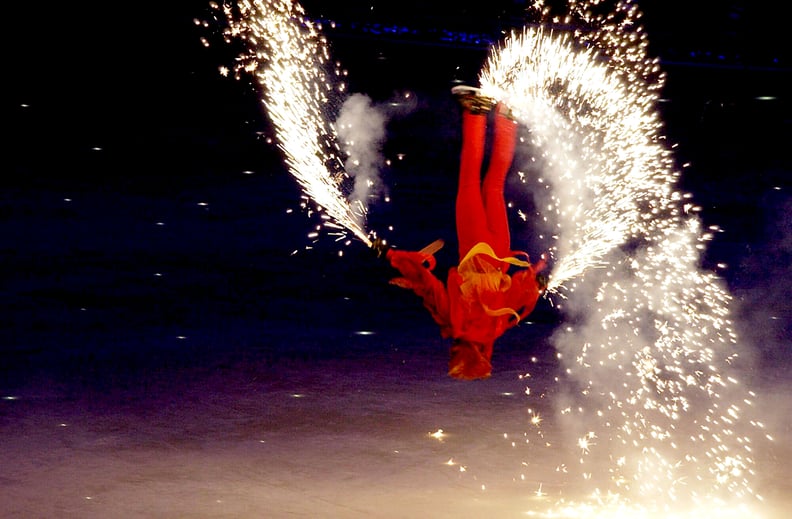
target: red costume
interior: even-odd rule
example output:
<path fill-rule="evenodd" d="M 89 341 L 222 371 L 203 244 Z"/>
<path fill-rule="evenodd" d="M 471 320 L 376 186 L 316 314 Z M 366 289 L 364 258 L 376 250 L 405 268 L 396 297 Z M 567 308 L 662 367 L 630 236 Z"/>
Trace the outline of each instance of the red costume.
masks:
<path fill-rule="evenodd" d="M 449 376 L 461 379 L 487 378 L 491 372 L 491 358 L 494 341 L 533 310 L 542 289 L 537 282 L 535 275 L 544 268 L 543 260 L 531 266 L 525 253 L 511 251 L 508 221 L 503 193 L 506 176 L 511 165 L 516 144 L 517 124 L 499 112 L 494 117 L 494 137 L 488 168 L 482 184 L 481 171 L 485 148 L 487 114 L 464 110 L 463 115 L 463 140 L 456 207 L 456 221 L 459 244 L 460 264 L 449 271 L 446 286 L 431 273 L 435 266 L 434 249 L 415 252 L 390 249 L 387 254 L 390 264 L 403 275 L 390 283 L 413 290 L 420 297 L 440 327 L 442 336 L 453 339 L 449 369 Z M 508 274 L 509 266 L 519 267 L 518 271 Z"/>

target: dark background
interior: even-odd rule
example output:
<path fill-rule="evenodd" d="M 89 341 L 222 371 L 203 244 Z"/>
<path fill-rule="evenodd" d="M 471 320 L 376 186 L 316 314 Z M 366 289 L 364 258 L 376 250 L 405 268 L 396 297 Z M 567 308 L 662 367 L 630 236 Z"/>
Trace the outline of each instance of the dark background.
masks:
<path fill-rule="evenodd" d="M 294 335 L 322 336 L 328 329 L 378 327 L 397 331 L 407 321 L 434 333 L 428 318 L 410 296 L 387 286 L 388 270 L 372 261 L 363 246 L 355 242 L 339 257 L 339 246 L 327 238 L 313 244 L 306 236 L 316 222 L 299 210 L 300 191 L 266 137 L 272 133 L 252 81 L 221 78 L 217 68 L 232 61 L 235 49 L 221 44 L 216 27 L 202 28 L 193 21 L 212 19 L 208 3 L 192 1 L 122 7 L 96 1 L 43 7 L 18 1 L 6 8 L 4 123 L 6 165 L 0 185 L 0 341 L 2 385 L 10 391 L 32 372 L 61 371 L 70 378 L 77 369 L 100 372 L 107 364 L 145 369 L 153 362 L 166 365 L 227 351 L 229 356 L 338 355 L 338 346 L 326 344 L 302 353 Z M 685 165 L 681 188 L 693 192 L 705 223 L 722 227 L 705 255 L 704 265 L 729 264 L 721 273 L 735 294 L 738 314 L 752 324 L 750 334 L 771 362 L 790 338 L 790 311 L 786 296 L 790 246 L 790 58 L 783 20 L 773 2 L 716 2 L 642 1 L 651 47 L 668 76 L 661 110 L 679 167 Z M 396 224 L 391 240 L 409 249 L 452 234 L 453 175 L 458 139 L 455 122 L 446 119 L 453 101 L 447 93 L 454 80 L 474 81 L 490 42 L 524 23 L 524 2 L 456 2 L 453 9 L 415 1 L 352 3 L 319 1 L 303 2 L 309 17 L 338 21 L 337 28 L 325 30 L 334 56 L 349 72 L 350 89 L 383 101 L 404 90 L 418 93 L 416 110 L 391 122 L 386 153 L 407 152 L 408 160 L 386 180 L 394 202 L 373 207 L 369 223 L 374 229 Z M 447 41 L 447 32 L 473 34 L 465 43 Z M 540 306 L 538 317 L 552 323 L 559 316 Z M 411 29 L 394 33 L 382 27 Z M 214 44 L 204 48 L 201 36 Z"/>

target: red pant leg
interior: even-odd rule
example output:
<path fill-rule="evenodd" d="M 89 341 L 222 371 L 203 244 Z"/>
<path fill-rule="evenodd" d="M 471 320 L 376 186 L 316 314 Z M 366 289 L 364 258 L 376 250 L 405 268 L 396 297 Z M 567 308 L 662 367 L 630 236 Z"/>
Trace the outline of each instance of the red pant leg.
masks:
<path fill-rule="evenodd" d="M 496 115 L 495 120 L 493 146 L 487 171 L 482 187 L 481 178 L 481 169 L 485 150 L 487 115 L 474 115 L 464 111 L 462 133 L 463 137 L 456 208 L 456 219 L 460 259 L 477 243 L 484 242 L 492 246 L 495 253 L 503 258 L 510 253 L 510 236 L 505 202 L 503 194 L 506 176 L 512 163 L 516 142 L 517 124 L 500 115 Z"/>
<path fill-rule="evenodd" d="M 516 145 L 517 123 L 497 113 L 495 117 L 493 143 L 488 168 L 484 179 L 482 192 L 488 227 L 493 240 L 490 244 L 497 255 L 501 257 L 507 257 L 511 251 L 508 218 L 504 196 L 505 181 L 512 163 Z"/>
<path fill-rule="evenodd" d="M 481 191 L 481 169 L 485 148 L 487 115 L 474 115 L 464 110 L 462 124 L 462 148 L 460 160 L 459 179 L 456 203 L 456 222 L 459 245 L 460 260 L 478 242 L 488 242 L 492 239 L 489 229 Z"/>

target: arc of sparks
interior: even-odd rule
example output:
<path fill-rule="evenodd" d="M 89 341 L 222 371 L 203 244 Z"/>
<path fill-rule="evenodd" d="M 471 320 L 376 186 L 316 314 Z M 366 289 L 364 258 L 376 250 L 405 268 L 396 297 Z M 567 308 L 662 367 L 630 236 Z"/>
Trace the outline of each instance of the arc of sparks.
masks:
<path fill-rule="evenodd" d="M 606 266 L 605 256 L 632 236 L 641 232 L 647 202 L 663 207 L 671 195 L 670 187 L 677 174 L 669 166 L 669 152 L 659 144 L 660 119 L 654 109 L 655 91 L 638 82 L 628 83 L 606 63 L 601 62 L 593 49 L 579 46 L 570 33 L 558 32 L 540 27 L 526 27 L 521 33 L 513 34 L 500 46 L 493 51 L 480 76 L 483 90 L 508 103 L 515 113 L 531 130 L 531 145 L 543 154 L 545 173 L 552 189 L 546 209 L 556 221 L 554 233 L 559 239 L 550 251 L 558 258 L 547 291 L 556 293 L 569 281 L 580 278 L 588 269 Z"/>
<path fill-rule="evenodd" d="M 226 40 L 241 39 L 246 43 L 246 50 L 236 61 L 235 74 L 252 73 L 262 90 L 264 107 L 275 128 L 278 148 L 283 152 L 288 169 L 300 185 L 307 199 L 323 210 L 331 220 L 351 233 L 365 244 L 371 246 L 369 234 L 364 227 L 367 208 L 362 203 L 349 203 L 348 175 L 344 169 L 336 134 L 331 127 L 332 111 L 345 95 L 345 85 L 337 79 L 343 74 L 337 64 L 331 63 L 329 50 L 320 26 L 306 19 L 301 5 L 289 0 L 240 0 L 235 5 L 222 5 L 222 11 L 228 24 L 225 34 Z"/>
<path fill-rule="evenodd" d="M 699 268 L 700 255 L 711 235 L 703 230 L 687 195 L 674 190 L 678 174 L 661 134 L 661 120 L 655 107 L 665 78 L 656 61 L 646 55 L 646 38 L 637 21 L 640 15 L 633 1 L 618 1 L 613 12 L 597 15 L 605 2 L 570 0 L 565 18 L 550 18 L 537 0 L 541 23 L 510 36 L 492 52 L 480 75 L 481 88 L 488 94 L 509 104 L 513 113 L 531 129 L 530 144 L 542 160 L 542 174 L 549 185 L 546 209 L 555 223 L 553 254 L 557 259 L 547 291 L 573 293 L 576 285 L 585 286 L 586 301 L 570 300 L 574 322 L 552 337 L 560 358 L 569 359 L 567 373 L 582 387 L 578 397 L 594 407 L 600 440 L 595 447 L 586 436 L 578 444 L 588 457 L 602 456 L 600 465 L 587 463 L 583 478 L 606 485 L 609 493 L 649 504 L 648 509 L 662 508 L 669 501 L 707 507 L 726 498 L 742 500 L 756 496 L 750 482 L 754 474 L 751 433 L 758 422 L 750 419 L 752 394 L 730 372 L 738 356 L 738 339 L 729 319 L 730 296 L 719 278 Z"/>

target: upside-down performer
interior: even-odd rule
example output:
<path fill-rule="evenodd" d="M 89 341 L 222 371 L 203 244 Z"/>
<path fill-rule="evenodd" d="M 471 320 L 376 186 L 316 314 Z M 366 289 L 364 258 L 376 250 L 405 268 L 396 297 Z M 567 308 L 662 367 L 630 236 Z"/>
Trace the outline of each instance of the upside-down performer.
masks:
<path fill-rule="evenodd" d="M 443 245 L 440 240 L 419 251 L 403 251 L 390 248 L 376 240 L 373 246 L 379 255 L 384 255 L 401 275 L 390 283 L 415 291 L 440 327 L 442 338 L 452 338 L 448 375 L 458 379 L 469 380 L 487 378 L 491 373 L 491 359 L 494 341 L 533 311 L 538 298 L 546 286 L 546 278 L 539 273 L 545 268 L 544 260 L 531 265 L 527 253 L 511 250 L 509 225 L 504 197 L 505 180 L 513 159 L 516 144 L 517 124 L 509 115 L 506 106 L 481 95 L 479 90 L 471 87 L 455 87 L 452 91 L 463 106 L 462 127 L 462 146 L 456 207 L 456 221 L 460 260 L 458 266 L 449 270 L 446 286 L 431 273 L 436 264 L 433 254 Z M 481 172 L 485 151 L 488 114 L 494 109 L 493 141 L 486 173 L 482 183 Z"/>

